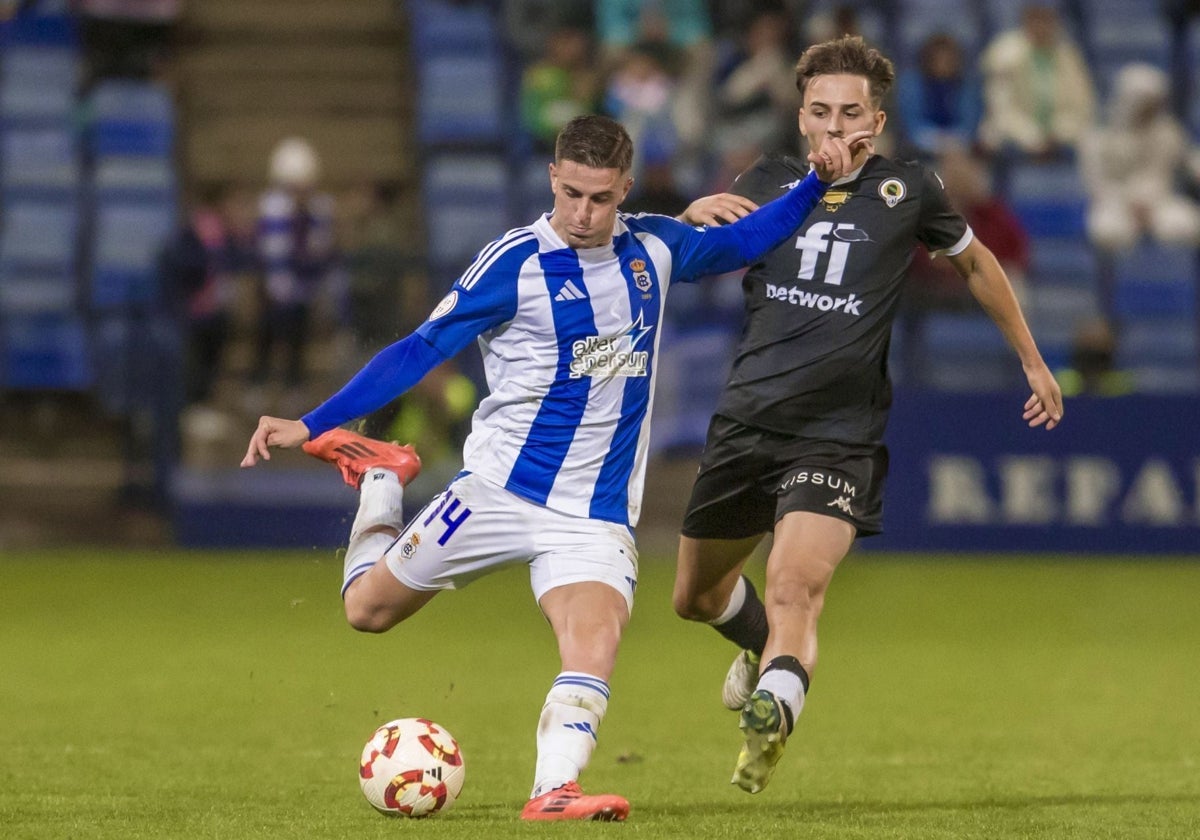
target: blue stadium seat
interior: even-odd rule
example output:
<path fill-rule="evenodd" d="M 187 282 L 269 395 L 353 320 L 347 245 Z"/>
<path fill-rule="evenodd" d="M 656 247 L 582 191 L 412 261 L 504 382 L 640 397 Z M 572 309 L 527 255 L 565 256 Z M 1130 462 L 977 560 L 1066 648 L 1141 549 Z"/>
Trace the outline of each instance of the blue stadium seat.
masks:
<path fill-rule="evenodd" d="M 915 373 L 918 381 L 928 387 L 952 391 L 978 391 L 1001 390 L 1014 386 L 1019 368 L 1016 359 L 993 322 L 983 314 L 935 313 L 926 316 L 922 337 L 920 370 Z"/>
<path fill-rule="evenodd" d="M 0 134 L 0 203 L 6 204 L 21 198 L 45 198 L 77 196 L 81 182 L 81 158 L 77 138 L 67 123 L 23 128 L 14 127 Z"/>
<path fill-rule="evenodd" d="M 1196 319 L 1191 317 L 1177 318 L 1165 318 L 1128 320 L 1122 325 L 1118 345 L 1118 362 L 1121 367 L 1134 367 L 1157 365 L 1200 368 L 1200 343 Z"/>
<path fill-rule="evenodd" d="M 973 5 L 960 6 L 954 14 L 947 14 L 945 0 L 906 0 L 903 14 L 897 15 L 899 54 L 895 57 L 904 65 L 915 65 L 923 42 L 931 35 L 937 32 L 950 34 L 960 43 L 968 57 L 977 55 L 984 44 L 984 30 L 978 10 Z"/>
<path fill-rule="evenodd" d="M 1145 5 L 1124 0 L 1082 0 L 1082 14 L 1086 29 L 1087 46 L 1094 76 L 1102 98 L 1110 91 L 1113 79 L 1121 67 L 1130 62 L 1145 62 L 1166 70 L 1170 55 L 1170 32 L 1166 18 L 1155 9 L 1150 11 Z"/>
<path fill-rule="evenodd" d="M 79 209 L 73 201 L 15 201 L 5 207 L 0 220 L 0 265 L 9 270 L 70 271 L 74 269 L 76 257 L 76 239 L 79 222 Z"/>
<path fill-rule="evenodd" d="M 421 142 L 427 146 L 479 143 L 501 144 L 504 140 L 506 119 L 503 99 L 504 83 L 503 68 L 500 58 L 493 54 L 430 57 L 418 68 L 418 134 Z"/>
<path fill-rule="evenodd" d="M 0 52 L 0 117 L 7 125 L 40 120 L 62 122 L 70 117 L 75 107 L 81 64 L 78 54 L 73 48 L 32 46 L 6 46 Z"/>
<path fill-rule="evenodd" d="M 90 149 L 96 157 L 112 155 L 166 157 L 172 153 L 174 138 L 174 104 L 166 89 L 154 83 L 120 79 L 100 82 L 88 98 L 88 108 L 90 115 Z"/>
<path fill-rule="evenodd" d="M 175 217 L 173 206 L 141 202 L 113 201 L 100 203 L 96 211 L 92 237 L 92 265 L 90 275 L 90 298 L 92 306 L 98 310 L 155 304 L 159 298 L 157 267 L 159 254 L 167 238 L 174 231 Z"/>
<path fill-rule="evenodd" d="M 1088 197 L 1075 163 L 1071 162 L 1041 164 L 1022 160 L 1013 162 L 1008 175 L 1007 195 L 1013 209 L 1032 237 L 1059 238 L 1082 238 L 1085 234 L 1085 216 Z"/>
<path fill-rule="evenodd" d="M 460 272 L 465 270 L 472 257 L 487 243 L 503 234 L 511 225 L 510 199 L 507 165 L 499 155 L 450 153 L 429 158 L 424 168 L 423 189 L 429 232 L 429 251 L 432 263 L 438 269 Z"/>
<path fill-rule="evenodd" d="M 1195 314 L 1197 305 L 1197 254 L 1193 249 L 1167 247 L 1146 243 L 1117 259 L 1114 270 L 1114 311 L 1118 318 L 1185 316 Z"/>
<path fill-rule="evenodd" d="M 78 43 L 78 32 L 74 19 L 70 14 L 70 3 L 66 0 L 41 0 L 27 5 L 18 15 L 0 25 L 0 47 L 21 45 L 30 46 L 72 46 Z"/>
<path fill-rule="evenodd" d="M 467 55 L 495 50 L 500 40 L 497 23 L 494 14 L 486 4 L 469 4 L 450 2 L 446 0 L 408 0 L 407 5 L 412 27 L 411 43 L 419 58 L 457 53 Z"/>
<path fill-rule="evenodd" d="M 1070 286 L 1095 290 L 1099 284 L 1100 272 L 1097 256 L 1094 249 L 1086 240 L 1079 238 L 1058 238 L 1035 236 L 1030 241 L 1031 255 L 1029 277 L 1032 285 L 1053 284 L 1059 286 Z"/>
<path fill-rule="evenodd" d="M 16 315 L 66 314 L 74 311 L 77 302 L 76 277 L 69 272 L 41 272 L 10 269 L 0 262 L 0 317 Z"/>
<path fill-rule="evenodd" d="M 25 318 L 7 318 L 0 322 L 0 339 L 2 345 L 0 382 L 9 390 L 86 390 L 93 381 L 86 329 L 82 319 L 72 316 L 49 315 Z"/>

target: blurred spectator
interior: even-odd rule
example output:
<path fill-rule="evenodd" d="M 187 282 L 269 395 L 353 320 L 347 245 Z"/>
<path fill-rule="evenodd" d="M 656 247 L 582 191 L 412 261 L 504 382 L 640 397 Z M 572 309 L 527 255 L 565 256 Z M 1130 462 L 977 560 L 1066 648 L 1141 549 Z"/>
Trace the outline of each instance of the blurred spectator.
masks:
<path fill-rule="evenodd" d="M 548 37 L 542 58 L 524 70 L 520 92 L 520 114 L 522 127 L 532 140 L 538 152 L 552 152 L 558 132 L 576 115 L 596 112 L 600 90 L 600 79 L 592 63 L 590 35 L 585 31 L 574 26 L 555 29 Z"/>
<path fill-rule="evenodd" d="M 1023 298 L 1030 257 L 1028 233 L 1011 208 L 994 193 L 987 167 L 963 147 L 951 145 L 945 148 L 937 161 L 936 170 L 954 207 L 962 214 L 977 237 L 987 243 L 1007 275 L 1018 298 Z M 920 309 L 973 309 L 977 304 L 960 277 L 947 260 L 935 258 L 923 247 L 917 247 L 909 271 L 909 281 L 906 295 L 908 305 Z"/>
<path fill-rule="evenodd" d="M 1148 64 L 1130 64 L 1121 69 L 1115 80 L 1112 98 L 1108 104 L 1106 122 L 1082 141 L 1080 152 L 1081 172 L 1091 198 L 1087 222 L 1089 236 L 1096 245 L 1106 250 L 1131 249 L 1145 233 L 1165 244 L 1194 245 L 1200 240 L 1200 208 L 1179 189 L 1185 181 L 1194 184 L 1200 171 L 1200 151 L 1190 144 L 1186 131 L 1168 108 L 1169 80 L 1164 72 Z"/>
<path fill-rule="evenodd" d="M 161 255 L 159 264 L 162 286 L 176 306 L 185 333 L 184 400 L 190 410 L 185 419 L 189 432 L 213 439 L 223 434 L 229 422 L 212 405 L 214 386 L 222 370 L 230 332 L 236 278 L 254 268 L 254 196 L 246 190 L 222 183 L 210 188 L 189 214 L 186 225 L 169 240 Z"/>
<path fill-rule="evenodd" d="M 673 103 L 678 91 L 678 84 L 660 58 L 660 49 L 651 42 L 630 47 L 625 58 L 609 78 L 604 95 L 604 111 L 624 125 L 641 154 L 635 157 L 634 168 L 635 179 L 640 176 L 644 159 L 655 156 L 670 158 L 675 156 L 680 140 L 672 117 Z"/>
<path fill-rule="evenodd" d="M 406 330 L 406 323 L 413 315 L 404 311 L 399 285 L 410 261 L 403 247 L 404 232 L 398 209 L 400 198 L 398 184 L 386 182 L 363 184 L 348 193 L 341 202 L 343 223 L 339 237 L 339 245 L 349 278 L 349 305 L 350 327 L 361 352 L 372 355 L 384 346 L 398 339 Z M 367 360 L 360 359 L 356 366 Z"/>
<path fill-rule="evenodd" d="M 1095 106 L 1094 84 L 1081 52 L 1063 31 L 1057 12 L 1053 6 L 1035 3 L 1024 7 L 1021 28 L 1001 33 L 986 47 L 981 59 L 984 82 L 985 112 L 978 136 L 985 148 L 993 152 L 1009 150 L 1038 157 L 1051 157 L 1073 152 L 1093 122 Z"/>
<path fill-rule="evenodd" d="M 252 378 L 254 387 L 247 393 L 250 412 L 259 413 L 264 399 L 263 391 L 271 375 L 272 353 L 280 345 L 285 355 L 284 385 L 289 389 L 288 402 L 299 402 L 304 398 L 298 391 L 304 380 L 304 352 L 309 340 L 313 305 L 333 274 L 335 255 L 333 228 L 334 204 L 332 197 L 317 190 L 320 162 L 312 146 L 302 138 L 289 138 L 280 142 L 271 155 L 269 171 L 271 186 L 260 198 L 257 247 L 262 267 L 261 304 L 256 366 Z"/>
<path fill-rule="evenodd" d="M 686 154 L 705 148 L 710 128 L 711 84 L 715 58 L 711 19 L 706 0 L 596 0 L 595 15 L 598 39 L 605 68 L 610 72 L 620 73 L 631 52 L 645 54 L 649 51 L 678 82 L 669 104 L 669 111 L 677 139 Z"/>
<path fill-rule="evenodd" d="M 961 44 L 950 33 L 938 32 L 930 36 L 921 46 L 916 67 L 900 74 L 897 83 L 897 104 L 907 141 L 913 152 L 926 159 L 933 159 L 949 142 L 967 147 L 973 143 L 982 110 L 982 99 L 977 80 L 968 67 Z"/>
<path fill-rule="evenodd" d="M 803 40 L 807 43 L 819 43 L 848 35 L 863 36 L 856 6 L 847 2 L 804 15 L 805 31 Z"/>
<path fill-rule="evenodd" d="M 592 10 L 593 0 L 504 0 L 503 8 L 507 41 L 518 51 L 525 64 L 536 60 L 542 53 L 553 32 L 563 28 L 574 28 L 588 33 L 589 37 L 594 30 L 594 24 Z"/>
<path fill-rule="evenodd" d="M 1116 347 L 1116 336 L 1110 324 L 1103 317 L 1083 321 L 1077 328 L 1072 338 L 1071 367 L 1055 372 L 1065 397 L 1087 395 L 1107 397 L 1120 396 L 1134 392 L 1134 381 L 1132 375 L 1115 367 Z"/>
<path fill-rule="evenodd" d="M 174 26 L 182 11 L 182 0 L 75 0 L 75 7 L 79 13 L 90 81 L 111 77 L 151 78 L 160 76 L 163 64 L 169 56 Z"/>
<path fill-rule="evenodd" d="M 714 146 L 719 153 L 737 146 L 753 146 L 761 152 L 776 152 L 790 148 L 795 129 L 795 120 L 800 101 L 793 82 L 790 20 L 782 9 L 767 9 L 756 13 L 749 20 L 735 50 L 717 69 L 712 94 L 714 102 Z"/>
<path fill-rule="evenodd" d="M 673 216 L 677 215 L 682 207 L 687 206 L 690 200 L 679 191 L 671 157 L 660 152 L 653 152 L 642 155 L 641 175 L 636 179 L 629 197 L 621 205 L 622 210 L 629 213 L 649 213 Z"/>

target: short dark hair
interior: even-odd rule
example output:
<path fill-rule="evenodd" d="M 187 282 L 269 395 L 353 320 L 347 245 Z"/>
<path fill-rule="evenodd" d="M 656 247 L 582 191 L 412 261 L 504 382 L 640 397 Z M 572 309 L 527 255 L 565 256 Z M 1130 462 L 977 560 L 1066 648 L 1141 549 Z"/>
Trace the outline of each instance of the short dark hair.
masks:
<path fill-rule="evenodd" d="M 875 49 L 867 46 L 861 36 L 847 36 L 812 45 L 801 55 L 796 66 L 796 86 L 803 98 L 808 83 L 816 76 L 843 74 L 863 76 L 868 80 L 873 104 L 877 107 L 890 90 L 895 80 L 895 70 L 892 61 Z"/>
<path fill-rule="evenodd" d="M 612 168 L 626 173 L 632 168 L 633 154 L 633 143 L 627 131 L 619 122 L 603 115 L 582 115 L 574 118 L 559 132 L 555 148 L 555 163 L 570 161 L 593 168 L 601 169 Z"/>

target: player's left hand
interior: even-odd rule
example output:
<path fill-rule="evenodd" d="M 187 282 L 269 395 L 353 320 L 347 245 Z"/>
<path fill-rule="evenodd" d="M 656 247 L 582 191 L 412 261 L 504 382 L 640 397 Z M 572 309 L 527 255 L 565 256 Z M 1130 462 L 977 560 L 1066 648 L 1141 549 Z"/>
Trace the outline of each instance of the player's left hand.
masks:
<path fill-rule="evenodd" d="M 828 133 L 824 136 L 820 148 L 808 155 L 808 160 L 814 167 L 819 178 L 827 184 L 851 173 L 855 154 L 862 149 L 873 151 L 874 132 L 870 130 L 863 130 L 841 137 L 836 137 Z"/>
<path fill-rule="evenodd" d="M 715 226 L 736 221 L 757 209 L 759 205 L 745 197 L 730 193 L 722 193 L 698 198 L 677 218 L 684 223 L 696 226 Z"/>
<path fill-rule="evenodd" d="M 1027 381 L 1034 392 L 1025 403 L 1023 417 L 1032 429 L 1044 425 L 1046 430 L 1054 429 L 1061 421 L 1063 416 L 1063 400 L 1060 386 L 1044 362 L 1026 370 Z"/>
<path fill-rule="evenodd" d="M 247 452 L 240 464 L 241 467 L 254 467 L 260 457 L 264 460 L 270 460 L 270 447 L 294 448 L 309 440 L 310 430 L 301 420 L 291 420 L 268 416 L 262 416 L 250 440 Z"/>

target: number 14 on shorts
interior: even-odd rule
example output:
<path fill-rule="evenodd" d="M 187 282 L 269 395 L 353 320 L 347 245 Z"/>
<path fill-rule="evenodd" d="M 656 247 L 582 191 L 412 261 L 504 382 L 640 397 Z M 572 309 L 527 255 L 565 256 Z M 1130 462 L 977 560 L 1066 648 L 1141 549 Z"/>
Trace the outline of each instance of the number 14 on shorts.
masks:
<path fill-rule="evenodd" d="M 445 530 L 437 541 L 440 546 L 445 546 L 459 528 L 471 515 L 471 510 L 456 497 L 448 489 L 421 524 L 423 528 L 427 528 L 438 517 L 445 526 Z"/>

